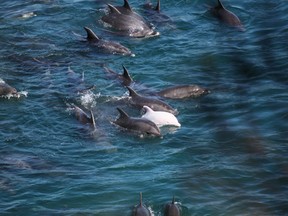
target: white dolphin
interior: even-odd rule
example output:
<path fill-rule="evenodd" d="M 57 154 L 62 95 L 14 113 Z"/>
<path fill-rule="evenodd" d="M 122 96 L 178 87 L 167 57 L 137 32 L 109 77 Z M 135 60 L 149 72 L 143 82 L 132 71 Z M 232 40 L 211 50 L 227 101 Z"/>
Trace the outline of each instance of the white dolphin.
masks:
<path fill-rule="evenodd" d="M 143 108 L 145 111 L 145 113 L 141 118 L 149 120 L 153 122 L 159 127 L 167 125 L 173 126 L 180 127 L 181 125 L 178 121 L 176 117 L 171 113 L 163 111 L 155 111 L 153 110 L 149 107 L 144 105 Z"/>

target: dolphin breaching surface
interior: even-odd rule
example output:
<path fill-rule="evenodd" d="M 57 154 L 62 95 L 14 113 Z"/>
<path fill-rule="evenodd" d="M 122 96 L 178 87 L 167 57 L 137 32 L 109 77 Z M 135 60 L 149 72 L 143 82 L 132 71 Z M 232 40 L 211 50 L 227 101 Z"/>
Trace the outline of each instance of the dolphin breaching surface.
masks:
<path fill-rule="evenodd" d="M 288 1 L 262 0 L 253 1 L 219 0 L 41 0 L 1 0 L 0 5 L 0 99 L 0 215 L 66 215 L 133 216 L 250 215 L 272 216 L 288 215 L 287 198 L 288 154 L 287 139 L 288 117 L 287 112 L 288 90 L 288 56 L 287 35 Z"/>

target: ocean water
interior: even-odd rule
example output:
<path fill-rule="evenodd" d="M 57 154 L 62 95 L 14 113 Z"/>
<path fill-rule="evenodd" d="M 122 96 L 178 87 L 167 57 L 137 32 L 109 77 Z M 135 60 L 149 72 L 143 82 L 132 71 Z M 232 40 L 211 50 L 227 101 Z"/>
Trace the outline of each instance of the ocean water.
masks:
<path fill-rule="evenodd" d="M 139 193 L 143 192 L 143 200 L 156 216 L 163 215 L 163 208 L 174 196 L 181 209 L 181 216 L 200 215 L 288 215 L 288 54 L 288 5 L 286 0 L 268 0 L 248 1 L 222 0 L 227 8 L 238 15 L 245 27 L 243 32 L 225 25 L 212 16 L 208 11 L 217 2 L 210 0 L 162 0 L 162 13 L 170 18 L 170 22 L 153 20 L 155 27 L 160 33 L 158 37 L 138 39 L 115 35 L 99 21 L 105 12 L 107 1 L 84 0 L 2 0 L 0 4 L 0 78 L 18 90 L 29 93 L 18 98 L 0 98 L 0 215 L 86 215 L 113 216 L 130 215 L 134 206 L 139 203 Z M 117 80 L 107 76 L 104 66 L 121 73 L 123 64 L 127 67 L 140 93 L 152 92 L 178 84 L 195 84 L 208 88 L 211 93 L 202 97 L 179 100 L 164 100 L 179 111 L 178 118 L 181 128 L 162 128 L 163 137 L 141 136 L 121 129 L 110 123 L 118 117 L 117 107 L 121 107 L 132 116 L 140 116 L 140 112 L 126 103 L 128 92 Z M 103 38 L 120 42 L 135 53 L 135 57 L 102 53 L 85 41 L 84 25 Z M 69 107 L 72 103 L 87 109 L 92 109 L 96 119 L 97 131 L 78 122 Z M 131 6 L 140 14 L 147 18 L 142 6 L 146 1 L 130 0 Z M 121 1 L 108 1 L 115 5 L 122 5 Z M 95 89 L 80 92 L 94 84 Z"/>

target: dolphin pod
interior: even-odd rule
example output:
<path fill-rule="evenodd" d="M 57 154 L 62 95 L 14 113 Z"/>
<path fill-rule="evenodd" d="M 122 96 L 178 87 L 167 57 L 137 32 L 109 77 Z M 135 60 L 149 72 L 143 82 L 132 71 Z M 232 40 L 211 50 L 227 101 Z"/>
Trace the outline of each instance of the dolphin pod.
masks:
<path fill-rule="evenodd" d="M 180 127 L 181 125 L 178 121 L 176 117 L 171 113 L 162 111 L 153 111 L 150 107 L 146 106 L 143 106 L 143 108 L 145 111 L 145 113 L 141 118 L 149 120 L 153 122 L 159 127 L 161 127 L 167 125 L 173 126 Z"/>
<path fill-rule="evenodd" d="M 134 91 L 131 87 L 127 86 L 125 87 L 129 90 L 130 102 L 130 103 L 136 107 L 140 108 L 140 109 L 144 106 L 148 106 L 154 110 L 155 111 L 163 111 L 168 112 L 173 114 L 177 114 L 178 112 L 169 105 L 166 103 L 160 100 L 155 98 L 145 97 L 140 95 Z"/>
<path fill-rule="evenodd" d="M 140 203 L 133 209 L 132 216 L 152 216 L 152 214 L 148 208 L 143 204 L 142 199 L 142 194 L 140 191 Z"/>
<path fill-rule="evenodd" d="M 101 20 L 108 25 L 116 30 L 121 34 L 129 36 L 138 38 L 155 36 L 159 35 L 159 32 L 155 31 L 154 30 L 150 25 L 148 25 L 144 18 L 140 18 L 140 15 L 134 15 L 137 14 L 133 12 L 130 7 L 121 7 L 122 9 L 117 8 L 110 4 L 108 4 L 108 5 L 110 12 L 102 17 Z M 130 13 L 126 12 L 130 10 Z"/>
<path fill-rule="evenodd" d="M 175 197 L 173 196 L 172 202 L 166 205 L 164 211 L 164 216 L 180 216 L 180 212 L 179 208 L 175 203 Z"/>
<path fill-rule="evenodd" d="M 87 40 L 92 43 L 96 46 L 104 51 L 109 53 L 116 54 L 126 55 L 135 56 L 128 48 L 124 46 L 119 43 L 113 41 L 109 41 L 101 39 L 89 28 L 88 27 L 84 27 L 87 33 Z"/>
<path fill-rule="evenodd" d="M 212 9 L 212 13 L 222 21 L 227 24 L 233 27 L 236 27 L 240 29 L 240 30 L 244 30 L 244 28 L 239 18 L 232 12 L 226 9 L 220 0 L 218 0 L 218 5 Z"/>
<path fill-rule="evenodd" d="M 127 129 L 138 132 L 152 135 L 161 136 L 160 130 L 159 129 L 156 124 L 149 120 L 138 118 L 129 117 L 128 114 L 121 109 L 119 108 L 117 108 L 120 114 L 119 118 L 115 121 L 113 121 L 113 123 Z"/>

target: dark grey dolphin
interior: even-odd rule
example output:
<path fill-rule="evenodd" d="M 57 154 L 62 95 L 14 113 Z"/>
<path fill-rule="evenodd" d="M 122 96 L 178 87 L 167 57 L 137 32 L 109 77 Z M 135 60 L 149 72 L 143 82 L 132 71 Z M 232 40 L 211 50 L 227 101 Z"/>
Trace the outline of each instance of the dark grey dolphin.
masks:
<path fill-rule="evenodd" d="M 127 48 L 119 43 L 113 41 L 109 41 L 101 39 L 89 28 L 88 27 L 84 27 L 87 33 L 87 39 L 89 42 L 93 42 L 94 45 L 101 49 L 105 52 L 114 54 L 129 55 L 134 56 L 134 54 Z"/>
<path fill-rule="evenodd" d="M 120 112 L 120 116 L 117 120 L 112 123 L 114 123 L 122 127 L 130 130 L 135 131 L 142 133 L 154 135 L 158 136 L 162 136 L 161 135 L 159 128 L 156 125 L 156 124 L 151 121 L 145 119 L 129 117 L 127 113 L 125 113 L 122 109 L 118 108 L 116 109 Z"/>
<path fill-rule="evenodd" d="M 164 212 L 164 216 L 180 216 L 180 212 L 179 207 L 175 204 L 175 200 L 174 195 L 172 201 L 172 202 L 166 205 L 165 208 Z"/>
<path fill-rule="evenodd" d="M 93 126 L 93 128 L 97 129 L 96 128 L 95 119 L 92 111 L 90 109 L 90 117 L 79 107 L 75 105 L 73 105 L 73 109 L 77 120 L 83 124 L 89 124 Z"/>
<path fill-rule="evenodd" d="M 213 14 L 217 17 L 222 21 L 227 24 L 231 26 L 239 28 L 240 30 L 244 30 L 244 28 L 240 20 L 234 13 L 230 11 L 225 8 L 220 0 L 218 0 L 218 5 L 212 9 Z"/>
<path fill-rule="evenodd" d="M 135 207 L 133 211 L 132 216 L 150 216 L 152 215 L 148 208 L 142 203 L 142 194 L 140 191 L 140 203 Z"/>
<path fill-rule="evenodd" d="M 1 82 L 1 79 L 0 82 L 0 96 L 14 95 L 18 95 L 18 94 L 17 90 L 13 87 L 12 87 L 4 82 Z"/>
<path fill-rule="evenodd" d="M 151 2 L 149 2 L 143 5 L 144 8 L 147 15 L 148 20 L 155 24 L 156 23 L 162 24 L 167 23 L 173 24 L 171 23 L 173 23 L 170 17 L 162 13 L 161 14 L 160 7 L 160 0 L 158 0 L 157 3 L 158 4 L 154 7 Z"/>
<path fill-rule="evenodd" d="M 155 36 L 159 35 L 159 32 L 154 31 L 154 29 L 150 27 L 147 23 L 133 16 L 122 13 L 116 8 L 108 3 L 109 10 L 110 8 L 110 13 L 106 15 L 104 15 L 101 19 L 104 23 L 108 24 L 113 28 L 119 31 L 119 33 L 130 36 L 131 37 L 146 37 Z"/>
<path fill-rule="evenodd" d="M 170 87 L 160 91 L 156 94 L 162 97 L 173 99 L 181 99 L 191 97 L 197 97 L 210 93 L 210 91 L 197 85 L 179 85 L 171 87 Z"/>
<path fill-rule="evenodd" d="M 125 87 L 129 90 L 130 102 L 133 105 L 139 108 L 140 110 L 144 105 L 148 106 L 155 111 L 165 111 L 173 114 L 177 114 L 177 111 L 170 106 L 164 102 L 160 100 L 153 98 L 145 97 L 138 94 L 131 88 L 129 86 Z"/>
<path fill-rule="evenodd" d="M 127 69 L 122 65 L 123 69 L 123 74 L 119 74 L 110 69 L 106 67 L 104 67 L 105 71 L 114 76 L 118 79 L 119 79 L 122 84 L 122 85 L 127 86 L 129 86 L 133 81 L 133 80 L 130 75 Z"/>

